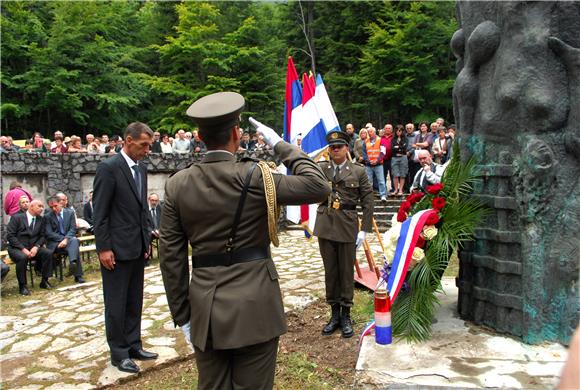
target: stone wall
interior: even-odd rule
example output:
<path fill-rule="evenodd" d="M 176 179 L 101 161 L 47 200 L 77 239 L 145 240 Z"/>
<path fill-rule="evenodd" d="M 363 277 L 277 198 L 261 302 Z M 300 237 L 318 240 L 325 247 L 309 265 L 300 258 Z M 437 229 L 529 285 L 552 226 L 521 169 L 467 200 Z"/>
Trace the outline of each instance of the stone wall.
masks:
<path fill-rule="evenodd" d="M 46 201 L 47 197 L 58 192 L 66 193 L 71 203 L 76 210 L 78 215 L 82 216 L 83 205 L 88 200 L 88 194 L 92 189 L 93 178 L 98 164 L 110 156 L 81 153 L 63 154 L 31 153 L 3 153 L 0 155 L 1 167 L 0 189 L 2 196 L 2 205 L 4 200 L 4 196 L 9 189 L 10 182 L 16 180 L 23 183 L 23 188 L 30 192 L 35 198 L 40 198 Z M 148 193 L 155 192 L 163 199 L 165 181 L 169 175 L 190 165 L 201 162 L 202 155 L 150 154 L 143 162 L 148 166 Z M 257 151 L 253 152 L 241 152 L 237 154 L 238 160 L 244 157 L 250 157 L 280 163 L 271 151 Z M 4 242 L 4 229 L 7 218 L 2 209 L 2 242 Z"/>

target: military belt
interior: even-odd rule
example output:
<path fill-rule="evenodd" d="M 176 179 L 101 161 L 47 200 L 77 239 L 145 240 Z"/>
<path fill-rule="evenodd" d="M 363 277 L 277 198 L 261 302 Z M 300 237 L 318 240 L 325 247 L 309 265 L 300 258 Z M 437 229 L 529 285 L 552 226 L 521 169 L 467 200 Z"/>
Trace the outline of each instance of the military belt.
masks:
<path fill-rule="evenodd" d="M 341 203 L 338 208 L 333 207 L 333 209 L 342 210 L 356 210 L 356 204 L 343 204 Z"/>
<path fill-rule="evenodd" d="M 253 247 L 234 250 L 228 253 L 211 254 L 192 256 L 192 264 L 193 268 L 224 266 L 230 266 L 235 264 L 271 258 L 270 247 Z"/>

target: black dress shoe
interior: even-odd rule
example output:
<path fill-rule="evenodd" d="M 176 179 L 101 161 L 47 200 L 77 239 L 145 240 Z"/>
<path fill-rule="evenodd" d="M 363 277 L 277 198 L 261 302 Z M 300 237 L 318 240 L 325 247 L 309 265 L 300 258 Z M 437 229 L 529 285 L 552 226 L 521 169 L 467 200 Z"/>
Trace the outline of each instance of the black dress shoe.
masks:
<path fill-rule="evenodd" d="M 134 361 L 128 358 L 119 361 L 111 360 L 112 365 L 118 368 L 120 371 L 132 373 L 138 373 L 140 370 L 139 366 L 136 365 Z"/>
<path fill-rule="evenodd" d="M 52 287 L 48 281 L 46 280 L 42 280 L 40 284 L 40 288 L 49 290 L 53 288 Z"/>
<path fill-rule="evenodd" d="M 31 295 L 30 291 L 28 290 L 26 286 L 23 286 L 19 288 L 19 293 L 22 295 L 27 296 Z"/>
<path fill-rule="evenodd" d="M 158 354 L 153 352 L 149 352 L 142 349 L 138 350 L 130 350 L 129 352 L 129 356 L 134 359 L 141 360 L 153 360 L 157 358 Z"/>
<path fill-rule="evenodd" d="M 85 279 L 81 276 L 76 276 L 75 278 L 75 282 L 80 284 L 85 283 Z"/>

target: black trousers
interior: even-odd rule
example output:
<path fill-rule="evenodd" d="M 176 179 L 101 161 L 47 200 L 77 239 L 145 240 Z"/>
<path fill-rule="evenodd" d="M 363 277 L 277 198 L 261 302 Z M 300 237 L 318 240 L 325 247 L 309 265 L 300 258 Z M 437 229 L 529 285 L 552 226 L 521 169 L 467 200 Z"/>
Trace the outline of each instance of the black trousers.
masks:
<path fill-rule="evenodd" d="M 393 178 L 391 166 L 392 166 L 392 160 L 390 159 L 385 159 L 383 163 L 384 176 L 385 180 L 385 185 L 388 193 L 389 192 L 393 192 L 395 188 Z M 391 178 L 390 179 L 390 188 L 387 187 L 388 182 L 387 181 L 387 177 Z"/>
<path fill-rule="evenodd" d="M 214 350 L 209 345 L 204 352 L 195 346 L 195 355 L 198 371 L 198 390 L 240 390 L 244 389 L 269 390 L 273 388 L 279 337 L 277 337 L 269 341 L 262 343 L 234 349 L 220 350 Z"/>
<path fill-rule="evenodd" d="M 141 337 L 141 320 L 143 300 L 144 266 L 145 262 L 143 257 L 129 261 L 117 260 L 113 270 L 108 270 L 101 265 L 105 311 L 106 338 L 110 349 L 112 359 L 117 361 L 128 358 L 130 350 L 138 350 L 142 348 Z"/>
<path fill-rule="evenodd" d="M 20 287 L 27 285 L 26 270 L 27 262 L 32 259 L 38 264 L 43 278 L 47 279 L 51 276 L 52 270 L 52 252 L 44 247 L 39 248 L 36 256 L 30 259 L 19 249 L 8 247 L 8 254 L 11 259 L 16 265 L 16 274 L 19 286 Z"/>
<path fill-rule="evenodd" d="M 409 169 L 408 172 L 408 176 L 405 185 L 406 191 L 409 192 L 409 190 L 412 184 L 416 174 L 421 167 L 420 163 L 413 161 L 413 159 L 409 159 L 408 165 Z"/>
<path fill-rule="evenodd" d="M 356 253 L 356 247 L 355 242 L 344 243 L 323 239 L 319 237 L 318 240 L 325 271 L 326 302 L 332 305 L 338 303 L 342 306 L 350 307 L 353 305 L 354 287 L 354 261 Z"/>

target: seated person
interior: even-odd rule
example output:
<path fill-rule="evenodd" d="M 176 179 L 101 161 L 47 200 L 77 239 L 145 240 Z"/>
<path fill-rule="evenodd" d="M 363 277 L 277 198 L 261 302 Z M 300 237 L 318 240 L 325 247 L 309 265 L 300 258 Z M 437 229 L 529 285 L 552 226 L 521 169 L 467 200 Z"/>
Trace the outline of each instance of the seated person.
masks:
<path fill-rule="evenodd" d="M 62 204 L 58 197 L 54 196 L 49 198 L 48 203 L 49 207 L 52 211 L 46 213 L 46 228 L 47 248 L 54 253 L 67 253 L 76 283 L 84 283 L 82 266 L 80 258 L 79 241 L 76 237 L 76 219 L 72 210 L 68 208 L 63 209 Z"/>
<path fill-rule="evenodd" d="M 39 263 L 42 271 L 42 280 L 39 287 L 46 289 L 52 289 L 48 279 L 52 272 L 52 256 L 50 250 L 44 247 L 45 241 L 45 220 L 42 214 L 44 207 L 43 203 L 39 200 L 31 200 L 27 212 L 17 213 L 12 216 L 7 226 L 8 252 L 11 259 L 16 265 L 16 273 L 20 295 L 30 295 L 27 285 L 26 278 L 26 266 L 28 261 L 34 260 Z"/>
<path fill-rule="evenodd" d="M 93 233 L 93 203 L 92 199 L 93 191 L 89 191 L 89 198 L 88 202 L 84 204 L 83 211 L 83 217 L 85 221 L 89 224 L 89 227 L 86 232 Z"/>
<path fill-rule="evenodd" d="M 411 191 L 419 191 L 426 192 L 426 187 L 441 182 L 441 178 L 445 169 L 445 165 L 440 165 L 433 162 L 430 152 L 427 149 L 417 150 L 418 161 L 422 168 L 417 171 L 411 187 Z"/>

